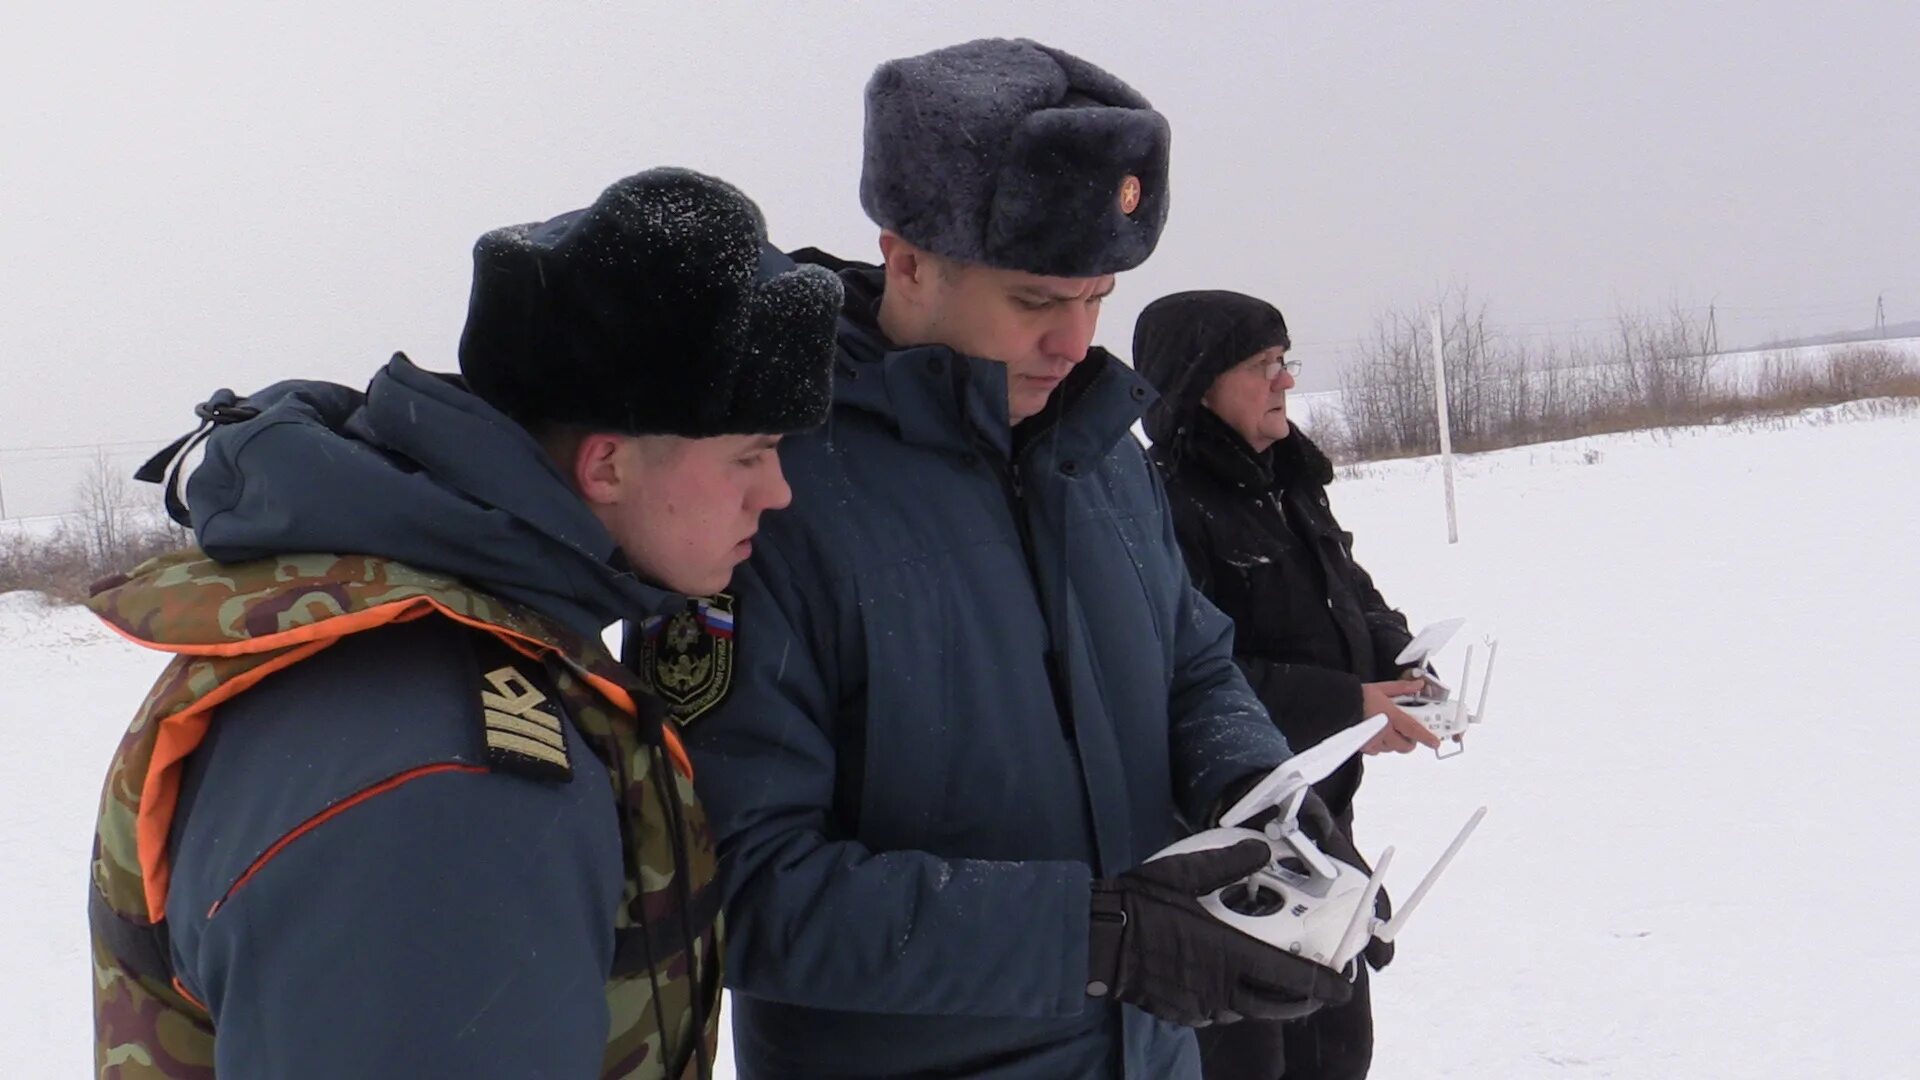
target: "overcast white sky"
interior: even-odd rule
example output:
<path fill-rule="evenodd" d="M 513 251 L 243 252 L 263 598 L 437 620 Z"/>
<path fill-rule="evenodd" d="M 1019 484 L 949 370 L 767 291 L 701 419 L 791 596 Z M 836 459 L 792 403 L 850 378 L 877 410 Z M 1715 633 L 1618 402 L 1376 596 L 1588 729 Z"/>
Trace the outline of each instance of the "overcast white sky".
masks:
<path fill-rule="evenodd" d="M 191 425 L 189 407 L 218 385 L 248 391 L 289 375 L 361 383 L 396 348 L 429 367 L 451 369 L 468 291 L 471 243 L 483 230 L 584 205 L 614 178 L 657 164 L 687 164 L 732 179 L 764 205 L 777 241 L 870 256 L 876 232 L 857 206 L 862 87 L 876 62 L 982 35 L 1033 36 L 1079 53 L 1128 79 L 1172 119 L 1173 212 L 1159 253 L 1121 281 L 1100 338 L 1124 355 L 1139 306 L 1175 288 L 1232 287 L 1270 297 L 1285 311 L 1315 386 L 1379 311 L 1466 284 L 1516 333 L 1567 329 L 1620 307 L 1717 302 L 1723 343 L 1870 324 L 1880 292 L 1893 322 L 1920 314 L 1920 3 L 1147 4 L 1143 3 L 515 3 L 58 3 L 5 5 L 0 44 L 0 448 L 173 436 Z"/>

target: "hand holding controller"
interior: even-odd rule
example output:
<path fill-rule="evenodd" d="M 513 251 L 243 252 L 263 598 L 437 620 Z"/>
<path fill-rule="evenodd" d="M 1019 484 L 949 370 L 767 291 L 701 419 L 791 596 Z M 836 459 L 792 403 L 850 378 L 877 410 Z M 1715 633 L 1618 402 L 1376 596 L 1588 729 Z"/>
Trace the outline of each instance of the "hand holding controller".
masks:
<path fill-rule="evenodd" d="M 1429 659 L 1447 644 L 1464 623 L 1465 619 L 1451 619 L 1425 627 L 1396 658 L 1395 664 L 1420 671 L 1426 685 L 1420 693 L 1395 697 L 1394 703 L 1440 739 L 1435 755 L 1443 759 L 1464 752 L 1464 735 L 1468 726 L 1482 722 L 1498 643 L 1488 638 L 1485 666 L 1480 671 L 1479 697 L 1472 710 L 1468 708 L 1467 699 L 1474 676 L 1474 647 L 1469 645 L 1463 667 L 1458 696 L 1426 668 Z"/>

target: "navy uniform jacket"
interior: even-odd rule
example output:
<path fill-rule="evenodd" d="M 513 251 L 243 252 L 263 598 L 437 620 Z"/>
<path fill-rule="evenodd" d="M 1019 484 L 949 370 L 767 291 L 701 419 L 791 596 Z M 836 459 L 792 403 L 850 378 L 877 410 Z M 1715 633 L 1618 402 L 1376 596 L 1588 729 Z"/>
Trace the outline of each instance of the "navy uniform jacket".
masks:
<path fill-rule="evenodd" d="M 742 1077 L 937 1075 L 1011 1077 L 1198 1075 L 1191 1033 L 1086 993 L 1089 880 L 1131 868 L 1200 822 L 1229 783 L 1277 765 L 1290 751 L 1232 660 L 1232 624 L 1188 583 L 1161 483 L 1129 430 L 1152 396 L 1143 380 L 1096 349 L 1017 438 L 1007 422 L 1006 367 L 939 347 L 891 348 L 872 325 L 876 272 L 850 269 L 833 415 L 826 429 L 781 444 L 794 506 L 768 521 L 734 584 L 738 632 L 730 696 L 685 732 L 724 864 L 736 1056 Z"/>
<path fill-rule="evenodd" d="M 215 1016 L 220 1075 L 285 1077 L 598 1076 L 607 1047 L 616 914 L 625 877 L 619 814 L 605 768 L 569 718 L 561 717 L 574 772 L 564 783 L 487 771 L 478 714 L 480 677 L 470 631 L 434 618 L 366 631 L 272 676 L 216 710 L 205 742 L 190 759 L 169 845 L 174 872 L 168 900 L 172 968 Z M 613 542 L 527 434 L 459 385 L 396 357 L 362 394 L 329 383 L 284 383 L 251 397 L 259 418 L 215 430 L 186 490 L 202 548 L 224 562 L 311 551 L 364 552 L 463 578 L 476 588 L 526 604 L 586 636 L 623 617 L 684 604 L 616 567 Z"/>

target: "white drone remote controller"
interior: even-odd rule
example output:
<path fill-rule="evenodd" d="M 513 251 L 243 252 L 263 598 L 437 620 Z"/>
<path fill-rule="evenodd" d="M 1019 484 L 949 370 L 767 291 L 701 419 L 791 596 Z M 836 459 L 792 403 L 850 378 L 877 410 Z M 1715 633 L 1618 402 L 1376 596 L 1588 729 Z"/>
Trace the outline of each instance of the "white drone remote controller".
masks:
<path fill-rule="evenodd" d="M 1444 759 L 1464 752 L 1463 736 L 1469 725 L 1482 723 L 1498 642 L 1489 638 L 1485 667 L 1481 670 L 1479 698 L 1471 712 L 1467 707 L 1466 697 L 1473 678 L 1474 647 L 1468 646 L 1458 696 L 1432 674 L 1423 675 L 1427 685 L 1426 693 L 1395 698 L 1394 703 L 1416 719 L 1441 740 L 1435 755 Z M 1432 624 L 1422 629 L 1397 656 L 1395 662 L 1401 669 L 1424 667 L 1454 636 L 1467 620 L 1456 618 Z"/>
<path fill-rule="evenodd" d="M 1298 812 L 1312 784 L 1329 775 L 1388 725 L 1385 715 L 1377 715 L 1338 733 L 1287 761 L 1255 785 L 1221 817 L 1221 826 L 1192 835 L 1155 854 L 1148 861 L 1180 854 L 1228 847 L 1248 839 L 1264 840 L 1273 855 L 1269 863 L 1249 877 L 1201 897 L 1201 906 L 1219 920 L 1257 939 L 1343 974 L 1372 937 L 1391 942 L 1487 811 L 1482 806 L 1470 818 L 1441 857 L 1389 922 L 1374 918 L 1374 901 L 1393 854 L 1391 846 L 1382 851 L 1371 876 L 1321 851 L 1299 828 Z M 1280 812 L 1258 832 L 1243 823 L 1276 806 Z"/>

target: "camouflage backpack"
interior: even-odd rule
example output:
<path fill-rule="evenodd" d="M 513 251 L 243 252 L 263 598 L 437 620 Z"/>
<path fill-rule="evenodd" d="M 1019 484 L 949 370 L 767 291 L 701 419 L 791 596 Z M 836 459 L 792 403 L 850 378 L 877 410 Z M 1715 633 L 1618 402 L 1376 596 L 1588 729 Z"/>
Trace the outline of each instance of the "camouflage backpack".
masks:
<path fill-rule="evenodd" d="M 172 972 L 165 917 L 168 884 L 167 843 L 187 756 L 200 744 L 215 706 L 352 633 L 412 619 L 444 617 L 493 636 L 523 656 L 544 662 L 576 727 L 607 765 L 628 838 L 625 893 L 615 916 L 615 962 L 607 992 L 612 1022 L 602 1070 L 603 1077 L 679 1077 L 712 1058 L 718 1033 L 720 929 L 712 836 L 691 788 L 691 769 L 669 725 L 655 723 L 663 708 L 603 648 L 526 609 L 396 562 L 364 556 L 303 555 L 223 566 L 189 550 L 157 559 L 97 587 L 89 606 L 113 629 L 138 644 L 174 654 L 128 729 L 110 765 L 96 826 L 89 902 L 94 976 L 96 1074 L 120 1080 L 213 1078 L 215 1025 Z M 661 731 L 662 742 L 649 742 L 646 731 Z M 695 935 L 690 955 L 684 926 Z"/>

